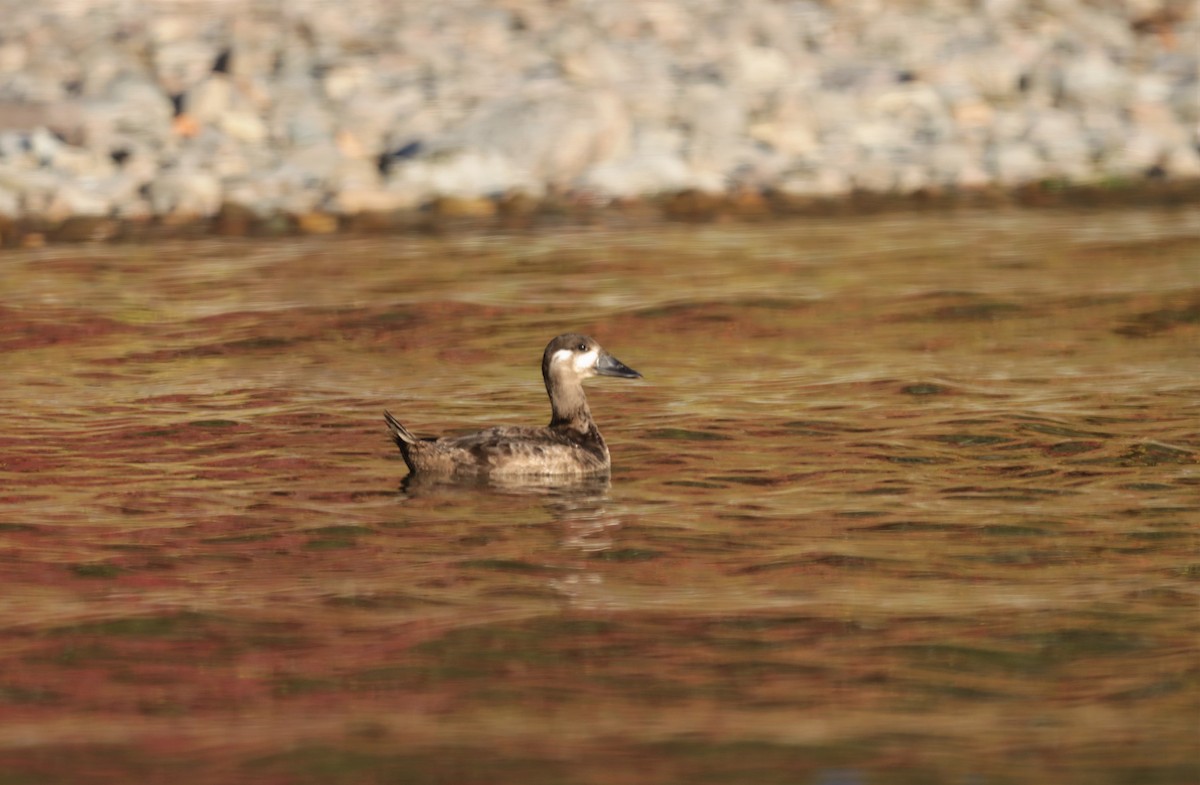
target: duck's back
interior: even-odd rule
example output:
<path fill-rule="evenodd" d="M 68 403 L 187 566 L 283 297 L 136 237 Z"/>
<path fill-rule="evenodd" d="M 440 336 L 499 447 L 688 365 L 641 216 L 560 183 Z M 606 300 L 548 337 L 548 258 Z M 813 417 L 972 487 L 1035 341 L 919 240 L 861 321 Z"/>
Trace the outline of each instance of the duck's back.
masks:
<path fill-rule="evenodd" d="M 606 444 L 594 428 L 585 433 L 563 428 L 495 427 L 461 436 L 422 440 L 410 445 L 402 445 L 406 460 L 413 471 L 460 475 L 486 474 L 491 476 L 596 474 L 609 470 L 609 454 Z"/>

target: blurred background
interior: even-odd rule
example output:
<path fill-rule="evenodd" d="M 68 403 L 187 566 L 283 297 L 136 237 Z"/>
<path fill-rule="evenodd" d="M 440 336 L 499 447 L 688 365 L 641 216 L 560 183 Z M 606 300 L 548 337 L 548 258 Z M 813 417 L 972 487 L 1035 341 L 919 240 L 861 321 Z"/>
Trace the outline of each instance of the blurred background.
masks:
<path fill-rule="evenodd" d="M 327 217 L 409 211 L 438 202 L 452 214 L 486 218 L 508 203 L 518 210 L 545 199 L 598 205 L 678 192 L 770 194 L 776 206 L 859 193 L 940 196 L 1025 186 L 1115 188 L 1200 178 L 1199 13 L 1185 0 L 965 0 L 584 2 L 453 0 L 439 3 L 303 0 L 293 2 L 145 0 L 3 0 L 0 39 L 0 217 L 40 217 L 54 223 L 73 216 L 184 221 L 228 212 L 225 232 L 267 216 L 288 215 L 307 232 L 332 231 L 338 224 Z M 94 220 L 75 234 L 104 237 L 117 230 Z"/>

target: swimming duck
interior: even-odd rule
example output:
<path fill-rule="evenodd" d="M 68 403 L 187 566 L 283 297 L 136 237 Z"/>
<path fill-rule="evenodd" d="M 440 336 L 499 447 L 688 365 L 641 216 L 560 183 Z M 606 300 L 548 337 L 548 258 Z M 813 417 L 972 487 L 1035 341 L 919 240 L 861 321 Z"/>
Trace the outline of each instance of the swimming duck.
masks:
<path fill-rule="evenodd" d="M 580 476 L 607 473 L 611 466 L 609 450 L 592 418 L 582 384 L 584 379 L 597 375 L 625 378 L 640 378 L 641 374 L 625 365 L 608 353 L 593 338 L 568 332 L 555 338 L 546 346 L 542 360 L 542 374 L 552 409 L 552 417 L 547 427 L 495 427 L 462 436 L 418 439 L 389 412 L 384 411 L 384 419 L 412 474 L 479 477 L 510 477 L 544 475 Z"/>

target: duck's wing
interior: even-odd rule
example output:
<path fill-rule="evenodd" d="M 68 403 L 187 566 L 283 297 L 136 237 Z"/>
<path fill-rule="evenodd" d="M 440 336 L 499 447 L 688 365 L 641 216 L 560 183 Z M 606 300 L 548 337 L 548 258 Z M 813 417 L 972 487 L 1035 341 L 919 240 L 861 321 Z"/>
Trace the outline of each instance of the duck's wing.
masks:
<path fill-rule="evenodd" d="M 559 430 L 549 428 L 497 427 L 461 436 L 439 439 L 435 444 L 439 452 L 453 453 L 452 459 L 458 471 L 516 475 L 531 474 L 584 474 L 604 471 L 608 468 L 607 452 L 602 442 L 592 445 Z"/>

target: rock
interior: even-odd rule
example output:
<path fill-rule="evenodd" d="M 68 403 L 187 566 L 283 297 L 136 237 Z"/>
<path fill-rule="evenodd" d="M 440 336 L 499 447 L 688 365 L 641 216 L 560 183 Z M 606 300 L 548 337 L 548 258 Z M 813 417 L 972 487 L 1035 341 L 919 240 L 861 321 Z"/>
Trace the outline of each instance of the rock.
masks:
<path fill-rule="evenodd" d="M 29 51 L 24 42 L 19 40 L 13 40 L 0 43 L 0 74 L 21 72 L 26 69 L 29 58 Z"/>
<path fill-rule="evenodd" d="M 856 166 L 852 178 L 854 186 L 857 190 L 880 194 L 892 193 L 897 187 L 897 169 L 886 156 L 875 154 L 864 156 L 863 160 Z"/>
<path fill-rule="evenodd" d="M 77 216 L 66 219 L 50 233 L 50 238 L 56 241 L 73 242 L 94 242 L 108 240 L 116 236 L 119 231 L 119 225 L 116 221 L 106 218 Z"/>
<path fill-rule="evenodd" d="M 770 214 L 771 206 L 767 198 L 760 191 L 749 188 L 739 188 L 728 195 L 726 199 L 726 208 L 731 214 L 743 219 L 750 218 L 761 218 Z"/>
<path fill-rule="evenodd" d="M 215 124 L 230 110 L 233 100 L 234 86 L 226 74 L 211 74 L 185 92 L 182 102 L 182 110 L 201 123 Z"/>
<path fill-rule="evenodd" d="M 544 192 L 545 185 L 500 154 L 464 151 L 430 156 L 407 162 L 395 167 L 386 181 L 386 190 L 404 194 L 414 202 L 423 202 L 441 195 L 448 197 L 473 198 L 483 194 L 497 194 L 516 189 L 539 193 Z"/>
<path fill-rule="evenodd" d="M 316 212 L 309 212 L 294 216 L 297 228 L 301 234 L 316 235 L 322 235 L 336 233 L 339 228 L 338 218 L 328 213 Z"/>
<path fill-rule="evenodd" d="M 1161 136 L 1147 129 L 1135 127 L 1129 131 L 1122 146 L 1106 158 L 1105 165 L 1106 173 L 1123 177 L 1135 177 L 1145 175 L 1157 167 L 1163 167 L 1167 159 L 1170 146 Z"/>
<path fill-rule="evenodd" d="M 19 217 L 21 210 L 20 199 L 17 192 L 7 187 L 0 186 L 0 218 L 4 218 L 8 219 Z"/>
<path fill-rule="evenodd" d="M 69 180 L 57 188 L 40 214 L 52 221 L 66 221 L 73 217 L 98 217 L 110 215 L 115 209 L 110 190 L 105 187 L 105 182 L 90 180 Z"/>
<path fill-rule="evenodd" d="M 508 193 L 557 202 L 569 211 L 611 202 L 643 204 L 647 195 L 691 192 L 678 206 L 683 213 L 703 213 L 694 194 L 728 195 L 717 216 L 739 212 L 734 199 L 769 189 L 786 201 L 822 200 L 860 191 L 927 194 L 942 188 L 1014 188 L 1048 179 L 1080 184 L 1108 177 L 1177 179 L 1197 176 L 1195 76 L 1197 16 L 1156 0 L 1131 3 L 1057 2 L 1041 9 L 1010 0 L 975 3 L 846 3 L 707 0 L 703 3 L 492 3 L 476 0 L 424 6 L 351 0 L 340 5 L 307 1 L 248 10 L 226 3 L 101 3 L 49 0 L 39 4 L 10 3 L 0 46 L 0 208 L 24 216 L 81 211 L 80 216 L 214 215 L 225 202 L 253 211 L 256 231 L 296 229 L 286 215 L 394 215 L 443 198 L 493 206 Z M 219 231 L 249 231 L 231 217 Z"/>
<path fill-rule="evenodd" d="M 707 222 L 713 220 L 722 212 L 726 205 L 724 198 L 720 193 L 707 192 L 696 190 L 688 190 L 668 197 L 663 203 L 663 209 L 665 216 L 672 219 L 693 222 Z"/>
<path fill-rule="evenodd" d="M 481 160 L 488 160 L 510 170 L 511 181 L 498 191 L 516 187 L 543 189 L 547 185 L 565 187 L 590 167 L 620 155 L 629 149 L 631 125 L 619 98 L 608 91 L 586 92 L 564 90 L 556 86 L 536 87 L 523 94 L 487 102 L 460 127 L 449 135 L 447 143 L 430 151 L 433 156 L 441 155 L 443 150 L 456 149 L 469 157 L 468 151 L 478 151 Z"/>
<path fill-rule="evenodd" d="M 943 144 L 935 147 L 928 155 L 930 185 L 957 188 L 975 189 L 986 186 L 992 179 L 981 163 L 982 156 L 974 146 L 963 144 Z"/>
<path fill-rule="evenodd" d="M 330 210 L 343 215 L 353 215 L 363 213 L 388 213 L 404 210 L 413 210 L 420 206 L 420 200 L 409 192 L 387 190 L 382 188 L 349 187 L 339 190 L 330 201 Z"/>
<path fill-rule="evenodd" d="M 226 73 L 213 73 L 188 90 L 182 101 L 182 107 L 187 116 L 198 126 L 209 126 L 219 129 L 233 139 L 250 144 L 259 144 L 267 138 L 268 129 L 253 103 Z"/>
<path fill-rule="evenodd" d="M 327 142 L 333 138 L 335 133 L 335 125 L 332 117 L 326 108 L 314 102 L 306 102 L 298 105 L 277 107 L 274 116 L 273 126 L 269 130 L 270 135 L 275 138 L 284 140 L 294 146 L 300 147 Z"/>
<path fill-rule="evenodd" d="M 27 216 L 48 217 L 48 212 L 55 195 L 63 186 L 63 178 L 55 172 L 46 169 L 36 168 L 13 167 L 5 171 L 0 171 L 0 184 L 13 189 L 18 193 L 23 215 Z"/>
<path fill-rule="evenodd" d="M 681 97 L 678 107 L 678 119 L 688 131 L 686 160 L 694 171 L 712 175 L 727 172 L 735 165 L 741 141 L 745 135 L 746 115 L 741 99 L 736 92 L 710 83 L 690 86 Z"/>
<path fill-rule="evenodd" d="M 170 126 L 174 111 L 170 98 L 156 85 L 141 77 L 130 76 L 120 78 L 108 88 L 106 97 L 87 105 L 88 114 L 98 114 L 113 131 L 158 144 L 165 142 L 169 135 Z M 89 145 L 96 146 L 95 142 L 89 141 Z"/>
<path fill-rule="evenodd" d="M 490 199 L 482 198 L 444 197 L 435 200 L 430 206 L 430 213 L 441 218 L 466 218 L 475 219 L 490 218 L 496 215 L 497 211 L 496 203 Z"/>
<path fill-rule="evenodd" d="M 892 190 L 897 193 L 909 195 L 928 190 L 932 184 L 928 170 L 922 165 L 914 163 L 908 163 L 900 166 L 895 175 Z"/>
<path fill-rule="evenodd" d="M 215 215 L 222 202 L 222 187 L 220 181 L 212 174 L 192 168 L 176 168 L 161 175 L 149 185 L 149 197 L 151 206 L 156 214 L 185 220 Z"/>
<path fill-rule="evenodd" d="M 794 71 L 784 53 L 773 47 L 753 45 L 745 42 L 736 45 L 732 54 L 732 64 L 733 80 L 744 89 L 755 91 L 772 90 L 788 85 L 794 78 Z"/>
<path fill-rule="evenodd" d="M 268 130 L 264 121 L 252 110 L 246 107 L 237 107 L 227 111 L 217 120 L 217 126 L 230 137 L 235 140 L 251 145 L 257 145 L 263 143 L 268 138 Z"/>
<path fill-rule="evenodd" d="M 748 122 L 746 131 L 749 137 L 756 142 L 767 145 L 779 153 L 791 157 L 810 157 L 820 149 L 820 124 L 811 100 L 811 93 L 798 87 L 790 87 L 776 93 L 772 102 Z"/>
<path fill-rule="evenodd" d="M 1122 106 L 1128 99 L 1132 90 L 1132 82 L 1126 70 L 1120 67 L 1100 50 L 1092 49 L 1079 58 L 1070 59 L 1063 65 L 1061 90 L 1063 100 L 1078 106 Z"/>
<path fill-rule="evenodd" d="M 847 195 L 852 189 L 852 184 L 848 175 L 839 169 L 832 167 L 820 167 L 793 173 L 784 177 L 778 185 L 779 192 L 786 196 L 830 198 Z"/>
<path fill-rule="evenodd" d="M 597 164 L 584 173 L 579 182 L 581 187 L 615 198 L 627 198 L 686 190 L 697 186 L 690 168 L 680 152 L 685 139 L 680 133 L 663 129 L 642 131 L 637 136 L 631 154 Z"/>
<path fill-rule="evenodd" d="M 1045 172 L 1042 159 L 1034 146 L 1026 142 L 1017 141 L 995 144 L 990 152 L 990 170 L 995 181 L 1003 185 L 1018 185 L 1039 179 Z"/>
<path fill-rule="evenodd" d="M 196 31 L 178 18 L 160 18 L 152 25 L 156 40 L 152 55 L 153 68 L 158 82 L 163 85 L 169 93 L 177 94 L 198 83 L 210 72 L 219 52 L 217 45 L 213 42 L 194 37 Z M 170 27 L 170 32 L 165 32 Z"/>
<path fill-rule="evenodd" d="M 1064 177 L 1077 182 L 1086 180 L 1092 164 L 1092 149 L 1076 115 L 1061 109 L 1049 108 L 1033 113 L 1025 138 L 1036 148 L 1045 168 L 1045 176 Z"/>
<path fill-rule="evenodd" d="M 498 212 L 507 218 L 514 219 L 520 219 L 532 217 L 539 211 L 541 203 L 537 198 L 523 191 L 516 191 L 504 194 L 497 203 Z"/>
<path fill-rule="evenodd" d="M 228 202 L 224 202 L 214 217 L 212 225 L 214 233 L 224 236 L 237 237 L 244 237 L 250 235 L 258 218 L 254 211 L 244 205 Z"/>
<path fill-rule="evenodd" d="M 1200 180 L 1200 152 L 1195 144 L 1183 143 L 1170 145 L 1163 155 L 1161 165 L 1165 175 L 1174 178 L 1188 180 Z"/>

